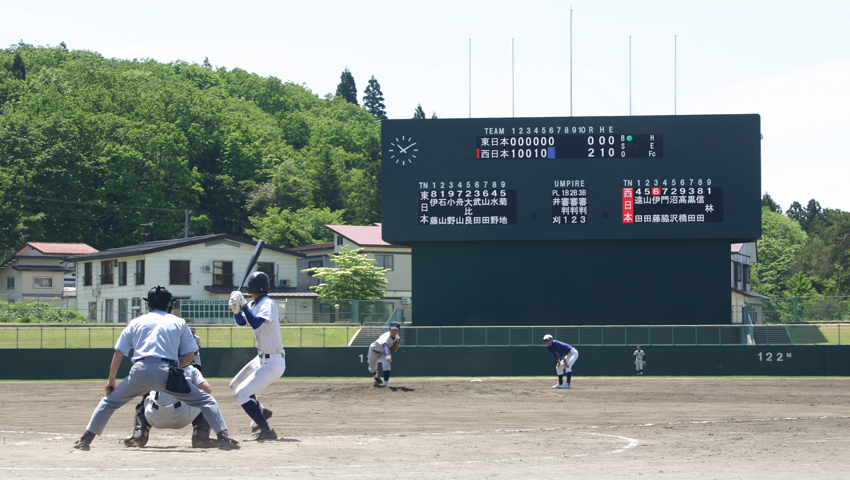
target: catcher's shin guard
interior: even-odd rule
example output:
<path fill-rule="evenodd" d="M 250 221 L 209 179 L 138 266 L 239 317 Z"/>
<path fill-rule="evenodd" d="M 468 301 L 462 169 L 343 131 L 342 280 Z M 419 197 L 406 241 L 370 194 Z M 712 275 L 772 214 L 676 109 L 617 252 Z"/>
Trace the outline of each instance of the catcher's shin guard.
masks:
<path fill-rule="evenodd" d="M 144 397 L 135 408 L 136 414 L 134 420 L 134 431 L 132 437 L 137 446 L 144 447 L 148 440 L 151 427 L 145 416 Z"/>

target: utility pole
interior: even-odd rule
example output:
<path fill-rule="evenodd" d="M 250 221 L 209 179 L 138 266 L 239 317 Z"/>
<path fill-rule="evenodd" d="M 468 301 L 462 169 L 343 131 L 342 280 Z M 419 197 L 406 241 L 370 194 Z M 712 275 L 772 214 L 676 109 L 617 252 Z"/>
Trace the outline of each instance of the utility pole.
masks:
<path fill-rule="evenodd" d="M 191 212 L 193 211 L 186 209 L 188 210 L 184 210 L 184 238 L 188 238 L 189 226 L 189 214 L 194 212 Z"/>

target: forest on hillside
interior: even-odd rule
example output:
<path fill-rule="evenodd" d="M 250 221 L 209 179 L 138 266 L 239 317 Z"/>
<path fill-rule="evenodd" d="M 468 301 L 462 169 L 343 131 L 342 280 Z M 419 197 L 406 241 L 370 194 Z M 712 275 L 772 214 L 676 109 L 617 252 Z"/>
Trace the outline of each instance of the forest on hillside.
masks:
<path fill-rule="evenodd" d="M 206 59 L 198 63 L 110 59 L 90 51 L 28 45 L 22 42 L 0 51 L 0 260 L 30 241 L 81 242 L 102 249 L 183 236 L 186 217 L 190 235 L 225 233 L 258 239 L 283 248 L 331 240 L 325 224 L 367 225 L 380 221 L 380 121 L 386 118 L 380 84 L 372 75 L 359 106 L 357 86 L 347 66 L 342 72 L 336 94 L 319 97 L 304 86 L 235 69 L 213 68 Z M 758 263 L 752 268 L 752 290 L 770 297 L 821 295 L 850 296 L 850 213 L 822 207 L 814 198 L 804 206 L 796 201 L 785 211 L 766 193 L 762 199 L 762 237 L 758 242 Z M 418 104 L 412 118 L 427 119 L 424 109 Z"/>
<path fill-rule="evenodd" d="M 380 118 L 341 95 L 316 96 L 306 86 L 258 76 L 239 69 L 213 68 L 206 60 L 203 64 L 110 59 L 93 52 L 56 47 L 36 47 L 22 43 L 0 51 L 0 244 L 4 250 L 19 248 L 26 241 L 83 242 L 101 249 L 182 236 L 188 212 L 190 235 L 224 233 L 264 239 L 273 245 L 288 247 L 330 239 L 324 224 L 370 224 L 380 220 Z M 377 80 L 368 86 L 381 92 Z"/>

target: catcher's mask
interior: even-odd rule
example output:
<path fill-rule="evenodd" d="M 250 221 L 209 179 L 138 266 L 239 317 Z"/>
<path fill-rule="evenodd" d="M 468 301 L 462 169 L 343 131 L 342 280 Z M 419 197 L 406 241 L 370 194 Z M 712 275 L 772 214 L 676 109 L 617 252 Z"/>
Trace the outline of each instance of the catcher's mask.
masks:
<path fill-rule="evenodd" d="M 251 274 L 247 283 L 247 288 L 249 293 L 268 293 L 270 289 L 270 281 L 268 276 L 266 273 L 257 271 Z"/>
<path fill-rule="evenodd" d="M 159 310 L 166 311 L 170 313 L 172 309 L 172 303 L 173 297 L 171 293 L 164 287 L 157 285 L 148 292 L 148 297 L 143 299 L 147 302 L 148 310 Z"/>

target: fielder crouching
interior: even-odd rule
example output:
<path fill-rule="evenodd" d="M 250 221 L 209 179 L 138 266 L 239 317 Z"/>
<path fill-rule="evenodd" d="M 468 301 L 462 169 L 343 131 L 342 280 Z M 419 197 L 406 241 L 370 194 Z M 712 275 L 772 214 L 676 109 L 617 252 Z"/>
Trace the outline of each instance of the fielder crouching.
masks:
<path fill-rule="evenodd" d="M 135 423 L 133 435 L 124 438 L 123 442 L 126 447 L 143 447 L 148 443 L 150 429 L 154 427 L 162 429 L 180 429 L 192 423 L 193 427 L 192 448 L 214 448 L 218 446 L 218 441 L 209 438 L 210 426 L 202 414 L 200 409 L 181 402 L 166 391 L 151 391 L 143 397 L 136 407 Z M 190 364 L 184 368 L 185 377 L 189 382 L 208 394 L 212 393 L 211 386 L 204 378 L 199 370 Z"/>

